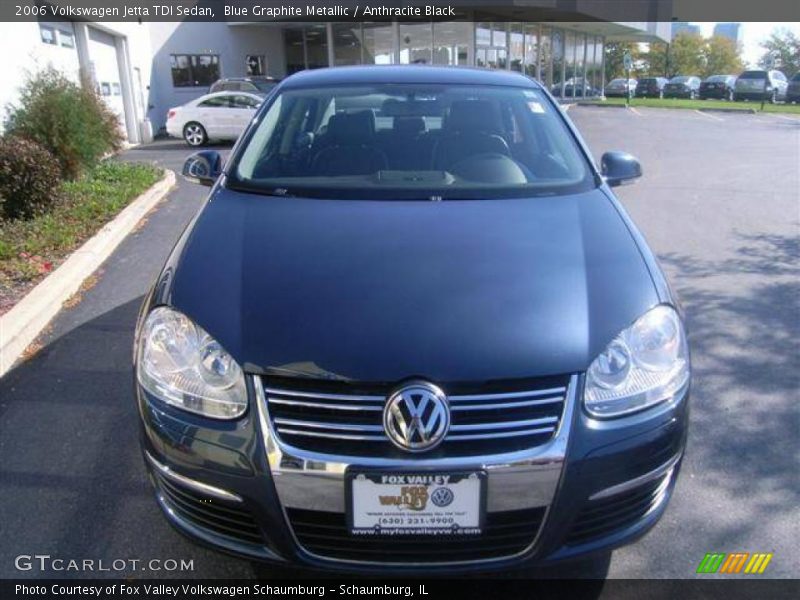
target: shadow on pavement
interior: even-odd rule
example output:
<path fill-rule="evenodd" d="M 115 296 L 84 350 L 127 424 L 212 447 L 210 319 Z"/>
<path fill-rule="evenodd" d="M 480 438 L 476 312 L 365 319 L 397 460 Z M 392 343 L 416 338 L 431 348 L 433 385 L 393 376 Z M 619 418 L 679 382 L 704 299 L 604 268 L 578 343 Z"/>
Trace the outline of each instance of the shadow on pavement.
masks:
<path fill-rule="evenodd" d="M 772 536 L 768 528 L 790 527 L 800 499 L 800 472 L 796 466 L 800 424 L 800 243 L 796 237 L 768 234 L 735 234 L 736 246 L 728 258 L 717 260 L 700 259 L 674 252 L 659 256 L 663 265 L 672 272 L 686 312 L 693 360 L 692 430 L 687 455 L 692 473 L 711 505 L 724 501 L 743 508 L 709 513 L 697 497 L 686 505 L 685 524 L 710 548 L 730 548 L 731 540 L 762 545 Z"/>
<path fill-rule="evenodd" d="M 232 148 L 234 142 L 210 142 L 200 147 L 194 147 L 181 140 L 170 138 L 156 140 L 149 144 L 145 144 L 134 146 L 128 149 L 127 153 L 147 152 L 154 150 L 179 150 L 184 151 L 188 154 L 206 149 L 225 150 Z"/>
<path fill-rule="evenodd" d="M 0 577 L 118 577 L 132 573 L 53 570 L 20 572 L 14 569 L 14 558 L 21 554 L 43 554 L 68 560 L 102 560 L 107 566 L 117 559 L 194 559 L 195 572 L 164 572 L 137 567 L 135 575 L 149 577 L 248 576 L 246 563 L 194 546 L 172 531 L 157 509 L 139 450 L 137 411 L 132 392 L 131 360 L 134 324 L 143 297 L 138 297 L 105 313 L 75 325 L 48 341 L 38 353 L 0 378 L 0 526 L 3 542 L 0 546 Z"/>

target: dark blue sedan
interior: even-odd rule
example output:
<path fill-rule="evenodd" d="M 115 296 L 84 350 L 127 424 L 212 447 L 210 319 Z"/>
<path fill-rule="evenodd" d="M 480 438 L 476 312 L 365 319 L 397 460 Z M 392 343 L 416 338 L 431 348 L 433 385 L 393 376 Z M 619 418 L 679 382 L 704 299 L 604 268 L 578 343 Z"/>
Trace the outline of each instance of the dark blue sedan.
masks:
<path fill-rule="evenodd" d="M 212 187 L 206 202 L 178 243 L 145 300 L 137 327 L 134 371 L 143 451 L 160 509 L 176 528 L 197 540 L 252 559 L 351 571 L 462 571 L 547 563 L 596 551 L 607 552 L 646 533 L 664 513 L 682 462 L 687 426 L 691 363 L 681 314 L 658 263 L 611 189 L 641 176 L 638 161 L 623 152 L 606 152 L 597 167 L 578 133 L 548 92 L 533 80 L 512 72 L 415 66 L 338 68 L 303 72 L 285 79 L 257 112 L 225 165 L 213 150 L 191 155 L 184 168 L 186 178 Z"/>

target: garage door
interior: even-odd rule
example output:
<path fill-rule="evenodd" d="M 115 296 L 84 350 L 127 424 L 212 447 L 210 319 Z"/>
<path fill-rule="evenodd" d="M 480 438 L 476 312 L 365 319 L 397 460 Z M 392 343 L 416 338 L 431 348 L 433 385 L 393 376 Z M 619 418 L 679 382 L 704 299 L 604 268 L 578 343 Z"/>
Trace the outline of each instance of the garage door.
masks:
<path fill-rule="evenodd" d="M 124 136 L 125 133 L 125 125 L 124 107 L 119 69 L 117 58 L 117 52 L 114 37 L 108 33 L 89 27 L 89 54 L 92 65 L 93 73 L 99 91 L 104 101 L 111 111 L 119 117 L 120 125 Z"/>

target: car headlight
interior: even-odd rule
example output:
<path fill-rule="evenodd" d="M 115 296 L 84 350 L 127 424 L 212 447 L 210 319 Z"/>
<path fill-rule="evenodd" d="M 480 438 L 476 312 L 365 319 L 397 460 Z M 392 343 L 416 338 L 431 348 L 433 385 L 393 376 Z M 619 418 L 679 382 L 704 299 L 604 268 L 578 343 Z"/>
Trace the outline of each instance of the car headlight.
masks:
<path fill-rule="evenodd" d="M 206 332 L 183 314 L 168 307 L 157 307 L 148 314 L 140 332 L 138 366 L 138 380 L 144 389 L 165 402 L 185 410 L 208 417 L 220 419 L 233 419 L 241 416 L 247 409 L 247 395 L 243 372 L 233 358 Z"/>
<path fill-rule="evenodd" d="M 661 305 L 650 310 L 617 336 L 592 363 L 587 372 L 584 399 L 585 408 L 592 416 L 603 418 L 615 417 L 641 410 L 672 398 L 688 382 L 690 371 L 688 347 L 683 326 L 679 316 L 672 307 Z"/>

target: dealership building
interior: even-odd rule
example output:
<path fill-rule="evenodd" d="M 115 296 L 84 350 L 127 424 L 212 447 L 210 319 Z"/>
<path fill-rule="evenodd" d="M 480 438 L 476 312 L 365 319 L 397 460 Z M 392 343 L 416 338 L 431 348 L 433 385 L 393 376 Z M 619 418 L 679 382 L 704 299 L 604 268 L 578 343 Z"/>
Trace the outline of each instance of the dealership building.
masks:
<path fill-rule="evenodd" d="M 621 22 L 606 20 L 598 9 L 604 4 L 563 0 L 508 0 L 501 9 L 488 2 L 452 1 L 460 20 L 432 21 L 320 22 L 272 19 L 262 21 L 103 23 L 62 21 L 58 22 L 0 23 L 0 47 L 5 46 L 6 80 L 0 91 L 0 105 L 12 104 L 27 73 L 51 64 L 72 78 L 88 78 L 122 122 L 128 141 L 136 144 L 164 127 L 168 109 L 201 96 L 217 78 L 265 75 L 281 78 L 303 69 L 364 64 L 416 64 L 461 65 L 521 71 L 561 93 L 590 96 L 604 88 L 604 45 L 610 41 L 670 41 L 671 4 L 652 0 L 647 21 Z"/>

